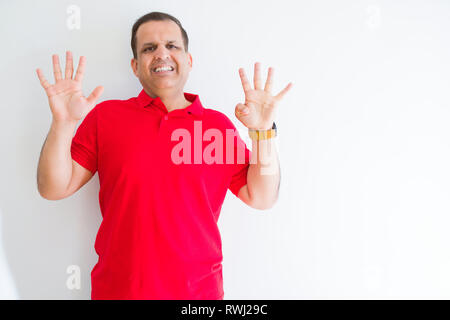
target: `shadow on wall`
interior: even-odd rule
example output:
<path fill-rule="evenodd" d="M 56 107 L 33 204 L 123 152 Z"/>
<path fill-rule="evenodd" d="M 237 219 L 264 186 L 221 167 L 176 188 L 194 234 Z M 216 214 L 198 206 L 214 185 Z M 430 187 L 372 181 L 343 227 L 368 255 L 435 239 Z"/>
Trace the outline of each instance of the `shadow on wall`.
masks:
<path fill-rule="evenodd" d="M 3 246 L 3 240 L 2 229 L 3 231 L 2 222 L 2 212 L 0 207 L 0 242 L 1 240 L 0 247 L 0 299 L 19 299 L 16 287 L 5 256 Z"/>

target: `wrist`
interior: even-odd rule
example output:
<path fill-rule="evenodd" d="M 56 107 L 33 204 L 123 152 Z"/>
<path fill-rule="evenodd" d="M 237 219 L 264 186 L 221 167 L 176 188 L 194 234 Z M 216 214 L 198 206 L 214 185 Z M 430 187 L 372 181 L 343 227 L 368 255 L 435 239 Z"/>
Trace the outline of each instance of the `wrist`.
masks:
<path fill-rule="evenodd" d="M 58 131 L 65 130 L 72 130 L 72 131 L 76 128 L 77 124 L 77 121 L 64 121 L 53 119 L 52 123 L 51 124 L 51 128 Z"/>
<path fill-rule="evenodd" d="M 264 140 L 273 138 L 277 136 L 277 128 L 275 122 L 273 122 L 272 126 L 268 129 L 262 129 L 264 130 L 256 129 L 250 129 L 249 127 L 248 131 L 249 135 L 252 140 Z"/>
<path fill-rule="evenodd" d="M 274 122 L 272 123 L 267 127 L 266 125 L 266 127 L 262 127 L 252 128 L 250 129 L 249 127 L 249 130 L 255 130 L 262 131 L 271 130 L 273 128 L 274 124 Z"/>

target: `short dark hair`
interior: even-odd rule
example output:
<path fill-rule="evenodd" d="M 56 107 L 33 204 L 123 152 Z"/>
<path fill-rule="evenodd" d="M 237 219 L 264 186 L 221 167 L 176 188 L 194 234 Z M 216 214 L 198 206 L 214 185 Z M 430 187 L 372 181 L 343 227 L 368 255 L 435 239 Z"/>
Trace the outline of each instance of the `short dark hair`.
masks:
<path fill-rule="evenodd" d="M 137 42 L 136 35 L 138 29 L 140 25 L 146 22 L 151 21 L 161 21 L 170 20 L 176 23 L 180 27 L 181 32 L 186 53 L 188 50 L 188 45 L 189 41 L 188 36 L 186 32 L 182 26 L 179 20 L 169 14 L 164 13 L 160 12 L 151 12 L 139 18 L 134 24 L 132 28 L 131 42 L 131 46 L 133 53 L 134 58 L 137 59 L 137 50 L 136 46 Z"/>

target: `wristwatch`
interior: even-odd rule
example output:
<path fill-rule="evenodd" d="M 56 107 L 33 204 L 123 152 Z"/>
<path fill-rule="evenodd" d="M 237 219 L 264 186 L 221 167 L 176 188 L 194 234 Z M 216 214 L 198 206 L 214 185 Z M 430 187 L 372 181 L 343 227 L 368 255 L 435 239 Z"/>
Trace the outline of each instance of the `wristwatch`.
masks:
<path fill-rule="evenodd" d="M 248 129 L 250 138 L 253 140 L 264 140 L 273 138 L 277 136 L 277 128 L 275 122 L 273 122 L 273 125 L 271 129 L 265 130 Z"/>

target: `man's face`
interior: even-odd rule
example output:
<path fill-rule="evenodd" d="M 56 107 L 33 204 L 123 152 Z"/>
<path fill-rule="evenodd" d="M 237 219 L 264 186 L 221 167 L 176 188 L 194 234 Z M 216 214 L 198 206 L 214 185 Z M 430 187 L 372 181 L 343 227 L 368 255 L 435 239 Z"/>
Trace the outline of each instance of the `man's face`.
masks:
<path fill-rule="evenodd" d="M 144 87 L 150 90 L 152 94 L 159 96 L 168 94 L 170 95 L 182 93 L 190 71 L 192 67 L 192 56 L 184 50 L 184 46 L 181 31 L 177 24 L 169 19 L 165 21 L 151 21 L 141 24 L 136 34 L 136 43 L 137 59 L 132 59 L 131 64 L 134 72 Z"/>

